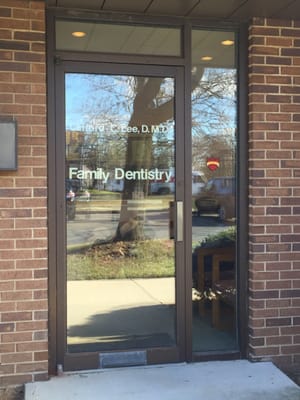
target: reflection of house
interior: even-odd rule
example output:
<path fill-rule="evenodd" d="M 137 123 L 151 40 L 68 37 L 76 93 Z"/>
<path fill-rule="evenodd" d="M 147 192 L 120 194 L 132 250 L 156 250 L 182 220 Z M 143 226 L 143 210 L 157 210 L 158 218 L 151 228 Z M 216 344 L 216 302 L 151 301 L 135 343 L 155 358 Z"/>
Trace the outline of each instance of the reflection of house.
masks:
<path fill-rule="evenodd" d="M 150 181 L 149 188 L 149 193 L 152 194 L 166 194 L 175 193 L 175 178 L 174 171 L 172 172 L 171 170 L 171 175 L 168 182 L 166 182 L 166 180 L 163 176 L 163 179 Z M 200 172 L 194 171 L 192 171 L 192 195 L 194 195 L 199 194 L 204 186 L 204 183 L 203 176 Z"/>
<path fill-rule="evenodd" d="M 243 292 L 239 302 L 239 356 L 255 360 L 270 359 L 279 365 L 290 365 L 300 361 L 299 275 L 300 187 L 299 173 L 300 67 L 300 1 L 259 1 L 227 2 L 223 0 L 181 2 L 158 0 L 101 2 L 97 0 L 75 1 L 77 10 L 69 10 L 74 2 L 66 0 L 10 0 L 0 4 L 1 43 L 0 62 L 1 118 L 15 120 L 18 125 L 18 169 L 13 171 L 3 169 L 0 173 L 0 291 L 1 295 L 0 322 L 0 385 L 14 385 L 35 380 L 47 379 L 66 360 L 57 353 L 65 350 L 65 338 L 58 336 L 56 329 L 62 326 L 61 315 L 66 294 L 62 289 L 65 237 L 55 226 L 63 221 L 65 151 L 82 141 L 81 132 L 67 132 L 65 144 L 62 131 L 65 97 L 56 95 L 56 90 L 64 93 L 63 73 L 68 72 L 101 71 L 104 67 L 109 68 L 108 75 L 122 67 L 124 74 L 141 74 L 142 67 L 152 68 L 150 76 L 176 76 L 177 89 L 183 93 L 175 108 L 178 117 L 176 158 L 188 169 L 190 156 L 190 90 L 203 68 L 216 66 L 216 60 L 222 60 L 224 68 L 235 68 L 228 54 L 233 54 L 234 41 L 239 60 L 238 68 L 238 153 L 237 159 L 238 197 L 237 201 L 239 236 L 238 256 L 241 270 L 237 280 Z M 190 282 L 189 253 L 191 247 L 191 209 L 180 202 L 176 215 L 184 228 L 178 259 L 182 264 L 177 271 L 182 281 L 178 288 L 184 290 L 182 282 Z M 152 54 L 145 54 L 149 47 L 140 49 L 138 43 L 128 45 L 121 34 L 112 35 L 105 32 L 92 41 L 82 37 L 79 43 L 72 34 L 87 26 L 90 32 L 108 28 L 113 24 L 120 30 L 125 27 L 129 37 L 137 28 L 141 47 L 147 38 Z M 179 171 L 182 199 L 189 204 L 190 172 Z M 190 343 L 183 343 L 175 355 L 182 361 L 193 361 L 198 355 L 192 353 Z M 76 354 L 65 368 L 90 369 L 87 353 L 80 361 Z M 190 24 L 203 58 L 189 59 L 191 44 Z M 65 47 L 55 49 L 55 18 L 58 34 L 68 19 L 67 34 L 60 37 Z M 210 40 L 224 32 L 232 34 L 233 43 L 222 43 L 218 40 L 212 48 Z M 153 354 L 148 355 L 150 362 L 164 359 L 170 353 L 168 349 L 153 361 Z M 184 332 L 190 333 L 185 325 L 190 314 L 188 310 L 181 322 Z M 99 368 L 99 354 L 90 357 L 94 368 Z M 87 49 L 88 45 L 103 46 L 100 50 Z M 176 44 L 183 36 L 185 40 L 177 49 Z M 184 293 L 187 305 L 191 293 Z M 147 24 L 146 32 L 140 28 Z"/>
<path fill-rule="evenodd" d="M 76 146 L 83 145 L 84 143 L 84 137 L 85 133 L 81 131 L 73 131 L 67 130 L 66 133 L 66 145 L 68 150 L 68 146 Z"/>
<path fill-rule="evenodd" d="M 124 189 L 124 180 L 122 179 L 110 179 L 104 184 L 103 182 L 102 187 L 102 188 L 109 191 L 118 192 L 122 192 Z"/>

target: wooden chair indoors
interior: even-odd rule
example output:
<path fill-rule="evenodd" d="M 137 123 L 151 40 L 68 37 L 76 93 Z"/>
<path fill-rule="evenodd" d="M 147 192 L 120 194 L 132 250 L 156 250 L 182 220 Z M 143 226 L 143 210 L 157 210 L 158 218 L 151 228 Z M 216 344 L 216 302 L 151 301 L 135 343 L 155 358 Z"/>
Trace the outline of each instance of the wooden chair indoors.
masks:
<path fill-rule="evenodd" d="M 220 302 L 224 302 L 230 306 L 235 307 L 235 285 L 234 274 L 235 252 L 235 247 L 225 247 L 223 248 L 201 248 L 197 249 L 197 288 L 202 298 L 199 302 L 199 312 L 201 316 L 205 316 L 205 301 L 202 299 L 205 298 L 205 293 L 209 290 L 211 294 L 210 299 L 212 303 L 212 326 L 221 330 Z M 227 262 L 232 264 L 232 273 L 227 275 L 222 273 L 222 263 Z M 211 268 L 207 268 L 207 264 L 206 260 L 208 256 L 211 257 Z"/>

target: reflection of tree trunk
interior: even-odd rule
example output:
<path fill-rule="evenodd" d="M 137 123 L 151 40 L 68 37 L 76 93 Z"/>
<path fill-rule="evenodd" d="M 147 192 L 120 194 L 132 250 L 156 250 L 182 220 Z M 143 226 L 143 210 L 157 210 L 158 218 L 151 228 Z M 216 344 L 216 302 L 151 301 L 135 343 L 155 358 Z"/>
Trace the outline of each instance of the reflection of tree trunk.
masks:
<path fill-rule="evenodd" d="M 151 168 L 152 158 L 152 139 L 151 126 L 158 125 L 174 118 L 174 98 L 164 101 L 159 96 L 162 84 L 166 78 L 154 78 L 136 77 L 136 94 L 133 103 L 133 111 L 128 125 L 132 127 L 138 127 L 140 130 L 140 134 L 128 134 L 125 171 L 133 171 Z M 128 209 L 128 201 L 135 198 L 140 199 L 146 197 L 148 193 L 148 181 L 128 180 L 125 179 L 121 205 L 120 218 L 116 234 L 115 240 L 136 240 L 144 238 L 143 223 L 139 218 L 137 211 Z M 198 85 L 203 73 L 203 69 L 198 69 L 197 74 L 193 82 L 193 89 Z M 141 124 L 149 127 L 149 133 L 141 133 Z"/>
<path fill-rule="evenodd" d="M 158 106 L 155 101 L 159 93 L 162 84 L 164 80 L 163 78 L 147 78 L 141 77 L 136 79 L 136 94 L 133 105 L 133 112 L 128 126 L 139 128 L 140 133 L 136 134 L 128 134 L 125 171 L 139 171 L 142 169 L 150 170 L 152 161 L 152 139 L 151 126 L 160 124 L 173 117 L 173 110 L 174 100 L 172 99 Z M 129 180 L 125 179 L 124 184 L 120 217 L 115 239 L 118 240 L 136 240 L 144 238 L 143 225 L 143 221 L 139 218 L 137 210 L 128 208 L 128 201 L 135 199 L 142 199 L 148 196 L 148 180 Z M 148 126 L 148 133 L 142 133 L 141 125 Z"/>
<path fill-rule="evenodd" d="M 120 218 L 116 235 L 116 240 L 138 240 L 144 238 L 143 227 L 143 221 L 139 218 L 137 210 L 130 206 L 130 200 L 141 200 L 147 196 L 148 192 L 148 181 L 142 180 L 129 180 L 125 179 L 121 205 Z M 148 134 L 145 135 L 129 134 L 127 144 L 126 164 L 125 171 L 138 171 L 142 169 L 148 169 L 151 167 L 152 149 L 152 135 Z"/>

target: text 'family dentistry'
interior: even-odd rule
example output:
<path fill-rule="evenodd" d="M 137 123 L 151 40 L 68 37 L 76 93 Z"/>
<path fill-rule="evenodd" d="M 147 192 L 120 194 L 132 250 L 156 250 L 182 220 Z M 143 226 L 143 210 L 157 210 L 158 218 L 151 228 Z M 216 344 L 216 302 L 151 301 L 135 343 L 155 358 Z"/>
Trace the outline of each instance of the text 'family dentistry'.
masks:
<path fill-rule="evenodd" d="M 109 179 L 115 179 L 120 180 L 124 179 L 129 180 L 154 180 L 161 181 L 170 182 L 172 177 L 172 173 L 167 171 L 161 171 L 157 168 L 153 169 L 146 169 L 142 168 L 138 170 L 125 170 L 122 168 L 115 168 L 113 172 L 106 171 L 102 168 L 98 168 L 95 170 L 85 170 L 72 167 L 69 170 L 69 179 L 95 179 L 102 180 L 104 184 L 107 183 Z"/>

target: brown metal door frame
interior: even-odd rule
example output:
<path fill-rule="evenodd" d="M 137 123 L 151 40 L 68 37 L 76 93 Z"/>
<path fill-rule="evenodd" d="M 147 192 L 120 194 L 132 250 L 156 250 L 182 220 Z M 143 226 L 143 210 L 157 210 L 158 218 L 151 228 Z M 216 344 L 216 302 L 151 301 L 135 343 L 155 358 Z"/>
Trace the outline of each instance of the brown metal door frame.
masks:
<path fill-rule="evenodd" d="M 190 114 L 191 106 L 190 92 L 191 80 L 190 48 L 191 44 L 191 28 L 199 25 L 199 20 L 175 19 L 159 17 L 152 19 L 134 16 L 134 20 L 138 22 L 161 24 L 167 23 L 182 26 L 184 55 L 180 57 L 160 57 L 107 54 L 98 54 L 55 51 L 55 33 L 54 24 L 56 16 L 63 18 L 73 18 L 63 11 L 54 9 L 47 12 L 48 65 L 47 69 L 48 81 L 48 180 L 49 192 L 48 196 L 49 216 L 48 230 L 49 234 L 49 351 L 50 359 L 49 373 L 56 374 L 56 365 L 63 362 L 60 355 L 62 351 L 59 332 L 61 319 L 55 317 L 61 313 L 61 303 L 59 299 L 59 284 L 62 272 L 59 267 L 65 254 L 60 252 L 61 246 L 60 240 L 57 236 L 57 222 L 61 216 L 63 207 L 57 200 L 62 188 L 57 188 L 56 171 L 61 167 L 61 157 L 57 152 L 58 147 L 56 131 L 58 126 L 62 123 L 61 119 L 60 107 L 63 103 L 63 99 L 56 96 L 56 89 L 61 83 L 56 71 L 62 68 L 60 64 L 77 66 L 82 65 L 86 67 L 93 62 L 98 65 L 110 61 L 116 64 L 131 65 L 152 65 L 162 69 L 166 66 L 182 69 L 180 83 L 182 96 L 177 103 L 176 114 L 181 115 L 180 128 L 185 134 L 178 138 L 179 154 L 185 157 L 184 165 L 185 169 L 182 174 L 182 188 L 185 182 L 189 182 L 191 167 L 191 118 Z M 239 290 L 238 312 L 240 352 L 234 357 L 246 357 L 248 344 L 247 335 L 248 309 L 247 298 L 240 293 L 247 293 L 248 240 L 247 235 L 247 179 L 248 175 L 247 130 L 247 26 L 229 26 L 225 23 L 224 29 L 232 29 L 239 32 L 238 55 L 238 74 L 239 78 L 238 101 L 238 125 L 239 135 L 238 158 L 239 167 L 237 178 L 242 183 L 239 187 L 238 207 L 239 223 L 238 230 L 239 250 L 237 256 L 239 268 L 238 284 Z M 180 261 L 185 266 L 182 272 L 180 285 L 185 287 L 185 297 L 182 303 L 179 316 L 181 336 L 185 340 L 177 357 L 180 360 L 191 361 L 221 359 L 220 354 L 192 354 L 192 325 L 191 302 L 192 277 L 191 232 L 192 226 L 190 218 L 191 202 L 191 187 L 187 184 L 182 196 L 184 203 L 184 243 L 179 244 L 180 252 Z M 97 368 L 99 361 L 97 355 L 83 353 L 79 356 L 75 355 L 70 356 L 68 362 L 74 368 L 76 364 L 78 369 Z M 222 29 L 222 24 L 223 23 L 205 23 L 206 29 Z M 167 355 L 160 357 L 154 352 L 153 357 L 149 351 L 149 358 L 156 362 L 163 362 Z M 88 15 L 92 20 L 94 13 L 76 13 L 78 19 L 86 20 Z M 126 15 L 119 15 L 120 22 L 126 20 Z M 127 22 L 132 21 L 132 16 L 127 16 Z M 179 168 L 176 173 L 181 173 Z"/>
<path fill-rule="evenodd" d="M 57 318 L 57 337 L 56 341 L 57 349 L 57 365 L 61 364 L 65 370 L 99 368 L 99 353 L 78 353 L 73 354 L 67 353 L 65 340 L 66 324 L 66 309 L 67 305 L 66 294 L 66 269 L 65 250 L 66 246 L 64 194 L 65 148 L 64 130 L 65 122 L 65 110 L 64 77 L 65 73 L 90 73 L 116 75 L 137 75 L 175 78 L 175 135 L 176 191 L 176 202 L 184 200 L 184 154 L 180 149 L 184 148 L 184 120 L 182 111 L 184 107 L 184 72 L 182 67 L 142 65 L 115 63 L 92 63 L 64 61 L 56 66 L 55 78 L 56 84 L 56 173 L 56 226 L 57 234 L 56 238 L 57 266 L 56 284 L 57 290 L 56 302 Z M 152 364 L 182 361 L 186 359 L 185 350 L 185 309 L 186 301 L 185 286 L 181 283 L 185 281 L 184 260 L 184 244 L 176 241 L 176 322 L 177 344 L 176 348 L 152 348 L 147 350 L 147 363 Z"/>

